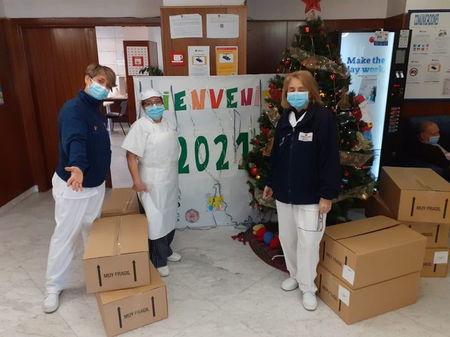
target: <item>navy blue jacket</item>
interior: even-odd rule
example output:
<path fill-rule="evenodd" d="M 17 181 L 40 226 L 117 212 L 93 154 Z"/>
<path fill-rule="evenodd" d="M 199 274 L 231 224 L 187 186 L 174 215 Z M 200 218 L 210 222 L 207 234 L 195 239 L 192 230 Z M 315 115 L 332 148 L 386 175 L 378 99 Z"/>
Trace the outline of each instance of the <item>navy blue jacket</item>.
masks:
<path fill-rule="evenodd" d="M 109 171 L 111 160 L 111 148 L 109 135 L 106 126 L 106 119 L 100 110 L 101 101 L 97 100 L 89 95 L 85 91 L 81 91 L 76 97 L 66 102 L 59 112 L 59 162 L 56 171 L 59 177 L 66 181 L 70 178 L 70 173 L 65 171 L 64 168 L 70 166 L 75 166 L 81 169 L 84 175 L 83 184 L 84 187 L 95 187 L 100 185 L 104 182 Z"/>
<path fill-rule="evenodd" d="M 337 127 L 335 119 L 331 112 L 322 106 L 315 104 L 311 104 L 306 111 L 304 118 L 293 128 L 289 121 L 289 115 L 293 108 L 285 110 L 276 127 L 274 142 L 270 162 L 270 172 L 267 185 L 273 189 L 275 199 L 284 203 L 293 204 L 317 204 L 321 198 L 332 200 L 338 196 L 341 183 L 341 177 L 340 160 L 337 135 Z"/>

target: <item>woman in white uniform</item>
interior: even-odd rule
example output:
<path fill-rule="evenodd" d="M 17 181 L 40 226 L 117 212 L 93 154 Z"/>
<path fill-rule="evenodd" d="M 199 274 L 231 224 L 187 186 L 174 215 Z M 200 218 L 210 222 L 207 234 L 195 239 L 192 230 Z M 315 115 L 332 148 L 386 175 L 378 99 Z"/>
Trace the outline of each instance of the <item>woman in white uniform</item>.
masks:
<path fill-rule="evenodd" d="M 299 287 L 303 295 L 302 304 L 306 310 L 315 310 L 317 306 L 315 278 L 317 265 L 319 261 L 319 246 L 325 227 L 326 214 L 330 211 L 333 199 L 338 196 L 340 187 L 340 164 L 336 122 L 332 113 L 323 106 L 316 80 L 308 71 L 299 71 L 287 75 L 284 81 L 282 96 L 282 105 L 285 109 L 276 127 L 271 158 L 271 173 L 263 194 L 263 198 L 275 197 L 279 224 L 279 236 L 290 277 L 281 284 L 283 290 L 290 291 Z"/>
<path fill-rule="evenodd" d="M 173 251 L 170 246 L 173 240 L 175 231 L 175 224 L 177 220 L 178 196 L 178 168 L 179 146 L 177 134 L 175 130 L 163 116 L 165 110 L 161 93 L 155 90 L 151 89 L 141 94 L 141 106 L 144 112 L 143 117 L 139 118 L 132 126 L 122 145 L 127 152 L 128 167 L 133 180 L 133 187 L 138 193 L 139 199 L 145 211 L 148 220 L 149 232 L 149 241 L 151 253 L 150 259 L 162 276 L 168 276 L 170 271 L 166 261 L 177 262 L 181 260 L 181 256 Z"/>

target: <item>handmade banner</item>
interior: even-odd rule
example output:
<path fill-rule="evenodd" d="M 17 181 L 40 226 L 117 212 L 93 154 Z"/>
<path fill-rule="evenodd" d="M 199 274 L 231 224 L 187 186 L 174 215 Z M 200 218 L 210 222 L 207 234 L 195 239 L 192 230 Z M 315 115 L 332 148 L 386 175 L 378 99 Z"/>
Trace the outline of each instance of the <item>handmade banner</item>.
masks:
<path fill-rule="evenodd" d="M 135 97 L 139 98 L 142 91 L 153 88 L 162 92 L 168 120 L 176 126 L 179 136 L 180 151 L 179 164 L 179 212 L 177 228 L 238 224 L 256 216 L 249 205 L 250 199 L 247 182 L 247 173 L 242 165 L 242 158 L 249 152 L 250 140 L 258 130 L 258 121 L 261 111 L 261 103 L 268 91 L 268 83 L 273 74 L 257 75 L 198 77 L 181 76 L 159 77 L 134 76 Z M 136 107 L 141 106 L 137 100 Z"/>

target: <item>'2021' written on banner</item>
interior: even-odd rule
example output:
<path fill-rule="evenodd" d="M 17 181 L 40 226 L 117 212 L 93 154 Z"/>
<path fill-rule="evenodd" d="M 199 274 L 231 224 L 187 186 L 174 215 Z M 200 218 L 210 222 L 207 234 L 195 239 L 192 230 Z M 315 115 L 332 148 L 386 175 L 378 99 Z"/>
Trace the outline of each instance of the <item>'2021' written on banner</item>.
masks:
<path fill-rule="evenodd" d="M 255 75 L 199 77 L 156 77 L 138 76 L 134 77 L 137 98 L 139 93 L 151 87 L 162 92 L 164 104 L 167 110 L 166 117 L 178 130 L 180 148 L 179 167 L 179 181 L 180 187 L 178 227 L 205 227 L 215 225 L 235 224 L 248 220 L 249 216 L 255 218 L 255 212 L 249 207 L 250 197 L 248 191 L 247 174 L 242 165 L 242 158 L 248 154 L 250 140 L 259 127 L 257 122 L 261 112 L 261 107 L 268 89 L 268 81 L 273 75 Z M 138 100 L 135 106 L 140 106 Z"/>

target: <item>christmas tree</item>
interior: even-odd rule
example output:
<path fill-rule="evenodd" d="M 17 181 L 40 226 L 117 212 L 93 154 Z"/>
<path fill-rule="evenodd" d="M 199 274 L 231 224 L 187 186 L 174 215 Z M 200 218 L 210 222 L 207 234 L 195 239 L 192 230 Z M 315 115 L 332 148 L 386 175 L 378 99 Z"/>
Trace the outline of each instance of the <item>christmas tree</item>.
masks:
<path fill-rule="evenodd" d="M 328 217 L 328 223 L 347 222 L 347 210 L 359 199 L 366 199 L 373 193 L 375 184 L 371 171 L 373 159 L 373 154 L 370 131 L 372 127 L 371 122 L 363 119 L 362 111 L 364 104 L 365 97 L 349 92 L 350 76 L 346 66 L 341 62 L 339 50 L 326 31 L 322 20 L 318 17 L 313 16 L 308 18 L 305 24 L 300 26 L 290 49 L 285 52 L 282 58 L 275 77 L 271 79 L 264 112 L 259 119 L 260 133 L 251 140 L 253 147 L 246 160 L 246 165 L 250 178 L 248 182 L 250 192 L 253 197 L 251 206 L 265 212 L 274 208 L 274 201 L 269 202 L 262 199 L 262 190 L 265 185 L 269 170 L 269 159 L 273 143 L 275 128 L 280 116 L 283 112 L 281 105 L 282 86 L 284 78 L 283 74 L 301 70 L 308 70 L 313 74 L 319 85 L 321 96 L 325 106 L 335 114 L 338 128 L 342 171 L 341 195 L 334 202 L 333 208 Z M 316 8 L 312 8 L 313 14 Z"/>

